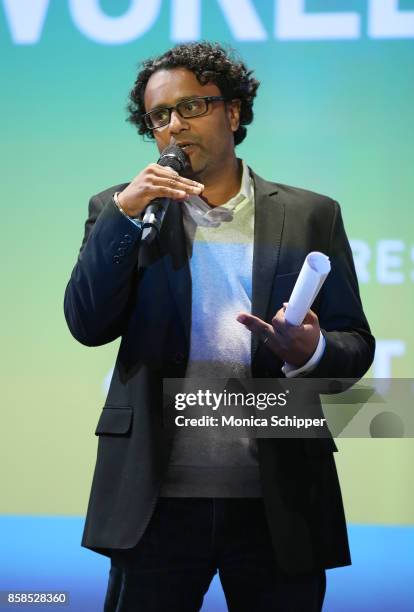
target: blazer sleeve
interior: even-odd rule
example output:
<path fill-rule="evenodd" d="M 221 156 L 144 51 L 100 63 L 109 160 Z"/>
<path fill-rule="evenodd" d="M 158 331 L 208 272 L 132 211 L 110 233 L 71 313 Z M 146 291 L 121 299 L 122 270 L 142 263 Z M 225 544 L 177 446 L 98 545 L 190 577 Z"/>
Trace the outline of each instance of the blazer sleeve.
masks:
<path fill-rule="evenodd" d="M 372 363 L 375 351 L 375 340 L 372 335 L 362 307 L 356 273 L 351 250 L 345 231 L 339 204 L 334 202 L 334 211 L 329 243 L 329 255 L 331 263 L 331 271 L 326 280 L 322 289 L 318 315 L 322 333 L 326 342 L 325 350 L 315 369 L 311 372 L 310 376 L 320 378 L 359 378 L 364 375 Z"/>
<path fill-rule="evenodd" d="M 128 321 L 132 303 L 132 299 L 137 282 L 137 260 L 141 230 L 118 211 L 112 200 L 112 194 L 103 200 L 99 195 L 91 198 L 89 204 L 89 214 L 85 226 L 85 233 L 78 258 L 65 292 L 64 303 L 65 318 L 72 335 L 80 342 L 88 346 L 98 346 L 112 341 L 121 335 Z"/>

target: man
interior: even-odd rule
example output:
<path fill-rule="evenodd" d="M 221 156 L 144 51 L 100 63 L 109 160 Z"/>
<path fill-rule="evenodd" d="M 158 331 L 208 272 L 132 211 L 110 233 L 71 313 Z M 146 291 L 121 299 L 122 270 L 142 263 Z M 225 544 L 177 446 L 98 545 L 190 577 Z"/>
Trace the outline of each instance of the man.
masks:
<path fill-rule="evenodd" d="M 373 360 L 374 342 L 362 309 L 353 263 L 338 204 L 324 196 L 263 180 L 236 157 L 235 148 L 244 138 L 253 116 L 252 107 L 258 84 L 244 64 L 215 43 L 182 44 L 144 63 L 130 96 L 130 119 L 141 133 L 154 138 L 160 152 L 171 143 L 182 147 L 190 161 L 183 175 L 152 163 L 127 184 L 114 186 L 92 198 L 82 248 L 65 294 L 65 315 L 72 334 L 81 342 L 92 347 L 122 338 L 108 397 L 96 430 L 99 439 L 98 454 L 82 545 L 112 558 L 105 611 L 198 611 L 213 575 L 218 570 L 230 611 L 320 611 L 325 593 L 325 569 L 350 563 L 343 509 L 333 455 L 336 448 L 332 439 L 223 439 L 211 428 L 200 443 L 163 427 L 162 378 L 286 377 L 295 376 L 360 378 Z M 283 311 L 306 254 L 316 249 L 330 256 L 332 271 L 302 326 L 288 326 Z M 150 245 L 141 243 L 141 218 L 149 202 L 160 196 L 171 200 L 158 238 Z"/>

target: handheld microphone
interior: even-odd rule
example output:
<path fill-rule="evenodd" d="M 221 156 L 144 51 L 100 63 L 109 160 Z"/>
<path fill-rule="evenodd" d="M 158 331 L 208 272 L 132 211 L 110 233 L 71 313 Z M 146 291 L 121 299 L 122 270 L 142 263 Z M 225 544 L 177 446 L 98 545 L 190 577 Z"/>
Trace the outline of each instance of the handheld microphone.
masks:
<path fill-rule="evenodd" d="M 149 203 L 145 210 L 143 218 L 143 225 L 141 241 L 150 244 L 159 233 L 164 218 L 170 202 L 170 198 L 156 198 Z M 187 157 L 184 151 L 179 147 L 175 145 L 168 145 L 162 152 L 157 164 L 164 167 L 168 166 L 180 174 L 182 172 L 187 163 Z"/>

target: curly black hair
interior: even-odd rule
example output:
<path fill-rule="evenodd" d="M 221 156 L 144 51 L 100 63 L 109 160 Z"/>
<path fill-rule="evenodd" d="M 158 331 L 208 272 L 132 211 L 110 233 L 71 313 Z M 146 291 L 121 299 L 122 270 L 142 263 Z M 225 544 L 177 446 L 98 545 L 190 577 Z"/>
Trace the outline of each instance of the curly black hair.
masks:
<path fill-rule="evenodd" d="M 240 113 L 240 124 L 234 135 L 235 146 L 239 144 L 245 139 L 247 131 L 244 126 L 250 124 L 253 119 L 253 101 L 260 83 L 255 79 L 242 61 L 236 57 L 234 50 L 225 48 L 218 43 L 204 41 L 179 44 L 159 56 L 145 60 L 141 65 L 142 69 L 139 73 L 130 94 L 127 109 L 129 113 L 127 120 L 138 128 L 138 133 L 153 139 L 154 135 L 152 131 L 148 129 L 143 120 L 143 116 L 146 111 L 144 105 L 144 95 L 146 86 L 150 77 L 157 71 L 161 69 L 171 69 L 179 67 L 184 67 L 195 74 L 200 84 L 213 83 L 220 89 L 222 95 L 229 100 L 237 99 L 241 100 Z"/>

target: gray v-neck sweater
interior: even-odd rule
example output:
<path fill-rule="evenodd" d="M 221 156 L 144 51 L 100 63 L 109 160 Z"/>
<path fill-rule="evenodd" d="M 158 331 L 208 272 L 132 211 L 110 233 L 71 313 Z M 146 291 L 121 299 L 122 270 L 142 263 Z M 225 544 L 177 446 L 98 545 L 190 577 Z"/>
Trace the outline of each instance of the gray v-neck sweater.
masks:
<path fill-rule="evenodd" d="M 243 161 L 243 174 L 240 192 L 225 204 L 213 209 L 200 198 L 194 197 L 184 205 L 183 218 L 189 252 L 192 283 L 192 314 L 190 352 L 186 378 L 210 378 L 221 379 L 250 377 L 250 332 L 235 319 L 240 311 L 251 312 L 254 221 L 254 186 L 247 167 Z M 221 427 L 205 427 L 202 439 L 189 436 L 176 428 L 170 461 L 160 495 L 172 497 L 258 497 L 262 496 L 257 455 L 256 441 L 247 437 L 232 439 L 224 438 Z"/>

